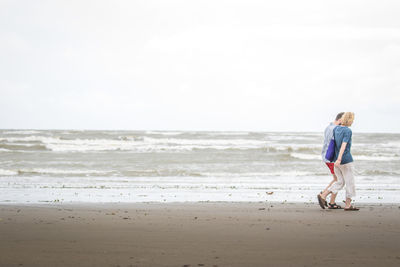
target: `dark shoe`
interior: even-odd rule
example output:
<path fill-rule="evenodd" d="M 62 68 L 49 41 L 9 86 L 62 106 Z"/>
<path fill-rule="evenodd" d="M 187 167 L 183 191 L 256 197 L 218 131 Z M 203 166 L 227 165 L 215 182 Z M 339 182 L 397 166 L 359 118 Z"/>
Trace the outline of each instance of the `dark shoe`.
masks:
<path fill-rule="evenodd" d="M 328 207 L 328 202 L 325 200 L 324 199 L 325 204 L 324 202 L 325 207 Z M 323 191 L 322 192 L 321 190 L 320 195 L 322 195 Z"/>
<path fill-rule="evenodd" d="M 341 206 L 336 204 L 337 203 L 330 204 L 332 203 L 329 203 L 329 207 L 327 208 L 332 209 L 342 209 L 342 207 Z"/>
<path fill-rule="evenodd" d="M 351 206 L 348 208 L 344 208 L 344 211 L 359 211 L 359 208 L 358 208 Z"/>
<path fill-rule="evenodd" d="M 325 204 L 326 200 L 322 198 L 320 194 L 317 195 L 318 201 L 318 202 L 321 208 L 324 209 L 325 209 Z"/>

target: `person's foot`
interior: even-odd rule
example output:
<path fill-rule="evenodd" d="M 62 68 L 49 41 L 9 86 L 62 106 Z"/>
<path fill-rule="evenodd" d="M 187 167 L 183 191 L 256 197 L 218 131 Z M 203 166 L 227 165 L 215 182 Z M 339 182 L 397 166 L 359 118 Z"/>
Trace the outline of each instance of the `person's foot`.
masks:
<path fill-rule="evenodd" d="M 345 206 L 344 211 L 359 211 L 359 208 L 357 208 L 351 205 L 352 206 L 346 207 Z"/>
<path fill-rule="evenodd" d="M 324 203 L 325 207 L 328 207 L 328 204 L 325 197 L 324 199 L 322 196 L 324 192 L 322 191 L 321 190 L 320 194 L 324 201 L 325 201 L 325 205 Z"/>
<path fill-rule="evenodd" d="M 326 200 L 323 198 L 321 194 L 319 194 L 317 195 L 318 201 L 318 202 L 321 208 L 324 209 L 325 209 L 325 207 L 327 204 Z"/>

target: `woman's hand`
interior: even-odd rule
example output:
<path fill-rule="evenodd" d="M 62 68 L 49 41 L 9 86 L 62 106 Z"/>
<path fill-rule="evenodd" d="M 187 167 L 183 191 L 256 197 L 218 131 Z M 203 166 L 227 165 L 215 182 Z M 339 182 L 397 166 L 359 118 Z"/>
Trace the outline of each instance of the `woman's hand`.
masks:
<path fill-rule="evenodd" d="M 339 167 L 341 163 L 341 159 L 337 159 L 334 164 L 336 167 Z"/>
<path fill-rule="evenodd" d="M 342 142 L 339 153 L 338 157 L 335 163 L 333 164 L 337 167 L 339 167 L 341 163 L 342 157 L 344 153 L 346 146 L 347 146 L 347 142 Z"/>

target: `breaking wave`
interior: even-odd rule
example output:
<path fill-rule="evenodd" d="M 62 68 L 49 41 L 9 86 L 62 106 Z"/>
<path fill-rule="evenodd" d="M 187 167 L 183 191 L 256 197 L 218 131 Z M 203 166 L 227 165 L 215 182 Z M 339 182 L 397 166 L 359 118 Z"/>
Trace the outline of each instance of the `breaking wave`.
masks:
<path fill-rule="evenodd" d="M 64 169 L 44 168 L 45 169 L 39 168 L 35 168 L 31 169 L 21 169 L 16 172 L 19 175 L 44 175 L 42 174 L 51 175 L 61 175 L 82 176 L 93 176 L 104 175 L 108 175 L 113 172 L 111 171 L 87 170 L 81 170 L 77 169 L 71 170 Z"/>
<path fill-rule="evenodd" d="M 19 173 L 16 171 L 2 169 L 0 169 L 0 176 L 11 176 L 16 175 Z"/>
<path fill-rule="evenodd" d="M 0 142 L 0 150 L 4 149 L 6 151 L 21 151 L 19 150 L 26 151 L 42 151 L 49 150 L 45 145 L 35 144 L 1 144 Z"/>
<path fill-rule="evenodd" d="M 208 150 L 259 150 L 265 152 L 288 152 L 297 151 L 318 153 L 320 148 L 320 144 L 310 144 L 306 145 L 298 144 L 281 144 L 264 140 L 244 139 L 197 139 L 175 138 L 161 138 L 133 136 L 124 136 L 113 139 L 84 139 L 76 138 L 74 139 L 62 137 L 32 136 L 27 136 L 23 137 L 14 137 L 0 138 L 0 148 L 11 150 L 23 150 L 27 151 L 36 150 L 49 150 L 59 152 L 75 152 L 98 151 L 123 151 L 146 152 L 183 151 Z"/>

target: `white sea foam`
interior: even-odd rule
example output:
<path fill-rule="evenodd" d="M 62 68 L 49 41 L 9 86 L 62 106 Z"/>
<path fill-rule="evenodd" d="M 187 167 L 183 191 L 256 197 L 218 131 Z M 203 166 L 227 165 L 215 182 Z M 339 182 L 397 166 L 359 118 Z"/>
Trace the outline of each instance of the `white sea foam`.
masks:
<path fill-rule="evenodd" d="M 219 132 L 208 132 L 202 133 L 211 136 L 241 136 L 245 136 L 250 134 L 250 132 L 244 132 L 226 131 L 223 131 Z"/>
<path fill-rule="evenodd" d="M 4 137 L 0 138 L 0 141 L 5 142 L 10 142 L 14 143 L 23 142 L 31 142 L 33 141 L 46 143 L 47 142 L 58 142 L 56 141 L 61 139 L 57 138 L 38 135 L 31 135 L 29 136 L 8 137 Z"/>
<path fill-rule="evenodd" d="M 1 132 L 4 134 L 8 134 L 12 135 L 10 134 L 21 135 L 31 135 L 38 134 L 41 132 L 34 130 L 12 130 L 8 131 Z"/>
<path fill-rule="evenodd" d="M 146 143 L 153 144 L 168 144 L 191 145 L 196 145 L 207 146 L 220 145 L 243 146 L 253 147 L 254 146 L 264 145 L 266 142 L 262 140 L 242 139 L 196 139 L 162 138 L 157 138 L 145 137 L 144 140 Z"/>
<path fill-rule="evenodd" d="M 290 135 L 281 134 L 283 135 L 269 135 L 263 138 L 266 140 L 277 141 L 277 142 L 286 141 L 294 141 L 311 140 L 315 140 L 315 137 L 311 136 Z"/>
<path fill-rule="evenodd" d="M 272 177 L 288 177 L 309 176 L 313 176 L 326 175 L 326 173 L 317 173 L 306 171 L 271 171 L 265 172 L 247 172 L 243 173 L 235 172 L 201 172 L 202 176 L 217 177 L 227 177 L 225 178 L 234 177 L 242 178 L 249 177 L 258 177 L 258 178 L 271 176 Z"/>
<path fill-rule="evenodd" d="M 19 174 L 15 171 L 10 170 L 0 169 L 0 176 L 9 176 L 16 175 Z"/>
<path fill-rule="evenodd" d="M 278 144 L 280 143 L 274 144 L 268 144 L 268 146 L 273 148 L 279 151 L 287 151 L 294 150 L 292 151 L 307 150 L 311 150 L 320 152 L 321 148 L 321 145 L 319 144 L 306 144 L 308 145 L 302 144 Z"/>
<path fill-rule="evenodd" d="M 319 160 L 321 159 L 321 155 L 317 154 L 309 154 L 295 153 L 291 153 L 290 156 L 295 158 L 307 160 Z"/>
<path fill-rule="evenodd" d="M 178 135 L 182 134 L 184 132 L 170 131 L 146 131 L 146 134 L 161 135 L 171 136 Z"/>
<path fill-rule="evenodd" d="M 0 138 L 1 141 L 11 142 L 15 144 L 22 142 L 34 141 L 43 143 L 47 148 L 53 151 L 96 151 L 119 150 L 126 150 L 149 151 L 154 150 L 158 151 L 169 150 L 188 150 L 209 148 L 216 149 L 225 149 L 234 148 L 241 149 L 262 148 L 267 142 L 260 140 L 232 139 L 189 139 L 167 138 L 157 138 L 147 137 L 141 138 L 133 137 L 126 140 L 110 139 L 63 139 L 54 137 L 36 136 L 29 136 L 27 137 L 16 137 Z M 29 144 L 24 145 L 29 146 Z"/>
<path fill-rule="evenodd" d="M 70 170 L 72 169 L 64 169 L 44 168 L 33 168 L 31 169 L 22 169 L 18 170 L 18 173 L 23 173 L 42 174 L 62 174 L 75 175 L 94 174 L 101 174 L 106 175 L 107 173 L 111 173 L 112 171 L 89 170 L 84 170 L 76 169 Z"/>
<path fill-rule="evenodd" d="M 374 161 L 400 161 L 400 157 L 396 156 L 367 156 L 361 155 L 355 156 L 353 155 L 354 160 Z"/>
<path fill-rule="evenodd" d="M 360 155 L 354 156 L 353 154 L 353 158 L 354 160 L 371 161 L 400 161 L 400 157 L 394 156 L 370 156 Z M 317 154 L 311 154 L 295 153 L 291 153 L 290 155 L 295 158 L 309 160 L 316 160 L 321 158 L 321 156 Z"/>
<path fill-rule="evenodd" d="M 384 147 L 393 148 L 400 148 L 400 142 L 396 142 L 392 141 L 391 142 L 379 144 L 374 144 L 377 145 Z"/>

